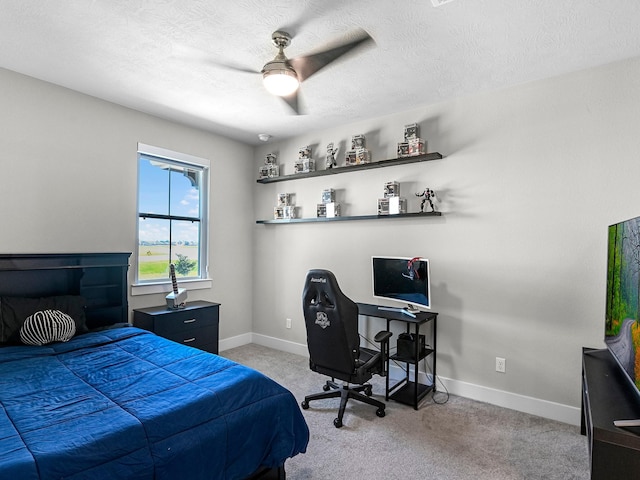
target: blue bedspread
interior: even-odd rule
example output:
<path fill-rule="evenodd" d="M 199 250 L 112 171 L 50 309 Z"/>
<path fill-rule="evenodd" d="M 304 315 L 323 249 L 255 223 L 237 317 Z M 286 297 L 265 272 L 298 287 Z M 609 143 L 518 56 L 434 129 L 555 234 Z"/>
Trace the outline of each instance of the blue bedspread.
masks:
<path fill-rule="evenodd" d="M 27 480 L 36 479 L 226 479 L 243 479 L 261 466 L 275 467 L 296 454 L 305 452 L 309 436 L 308 428 L 295 399 L 288 390 L 261 374 L 224 358 L 175 343 L 140 329 L 129 327 L 79 335 L 68 342 L 41 347 L 20 346 L 0 348 L 0 478 Z"/>

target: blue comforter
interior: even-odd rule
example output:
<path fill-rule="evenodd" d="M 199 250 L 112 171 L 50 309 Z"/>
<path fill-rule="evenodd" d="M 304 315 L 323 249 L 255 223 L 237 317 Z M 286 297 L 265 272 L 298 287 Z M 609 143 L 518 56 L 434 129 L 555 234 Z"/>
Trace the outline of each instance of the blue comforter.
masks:
<path fill-rule="evenodd" d="M 140 329 L 129 327 L 79 335 L 68 342 L 41 347 L 20 346 L 0 348 L 0 478 L 27 480 L 36 479 L 243 479 L 261 466 L 275 467 L 296 454 L 305 452 L 309 436 L 308 428 L 295 399 L 288 390 L 261 374 L 224 358 L 175 343 Z"/>

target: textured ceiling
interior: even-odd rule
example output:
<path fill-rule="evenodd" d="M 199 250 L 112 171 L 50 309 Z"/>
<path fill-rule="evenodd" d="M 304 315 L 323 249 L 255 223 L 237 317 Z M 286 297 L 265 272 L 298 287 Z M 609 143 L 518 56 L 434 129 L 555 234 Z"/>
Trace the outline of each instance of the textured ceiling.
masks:
<path fill-rule="evenodd" d="M 639 0 L 454 0 L 435 7 L 430 0 L 369 0 L 355 1 L 317 0 L 238 0 L 225 2 L 212 0 L 0 0 L 0 67 L 11 70 L 148 113 L 182 122 L 256 145 L 259 133 L 271 134 L 275 140 L 366 118 L 402 111 L 464 95 L 511 86 L 640 55 L 640 4 Z M 357 28 L 363 28 L 375 39 L 375 45 L 343 57 L 302 84 L 301 101 L 306 114 L 295 117 L 280 99 L 269 95 L 263 88 L 259 74 L 228 70 L 225 64 L 257 71 L 277 53 L 270 36 L 277 29 L 288 30 L 295 38 L 285 52 L 290 58 L 304 54 L 346 37 Z"/>

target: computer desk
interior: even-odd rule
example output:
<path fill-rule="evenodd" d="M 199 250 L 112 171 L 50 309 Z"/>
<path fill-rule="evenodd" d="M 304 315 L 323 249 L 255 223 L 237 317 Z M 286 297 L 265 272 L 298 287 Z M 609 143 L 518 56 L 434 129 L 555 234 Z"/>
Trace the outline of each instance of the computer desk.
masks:
<path fill-rule="evenodd" d="M 436 391 L 435 381 L 436 377 L 436 354 L 437 320 L 438 313 L 421 311 L 415 314 L 415 317 L 405 314 L 400 309 L 394 310 L 387 307 L 371 304 L 357 303 L 359 315 L 386 319 L 388 332 L 390 330 L 391 322 L 396 321 L 404 322 L 406 327 L 406 333 L 413 335 L 413 351 L 408 355 L 400 355 L 397 350 L 393 355 L 389 354 L 384 360 L 386 364 L 386 392 L 385 397 L 387 401 L 391 399 L 412 406 L 417 410 L 420 402 L 428 393 Z M 430 385 L 420 383 L 418 379 L 418 367 L 420 360 L 432 355 L 432 376 Z M 403 365 L 404 377 L 398 382 L 390 385 L 389 368 L 390 360 Z M 432 326 L 430 347 L 426 348 L 423 340 L 425 337 L 419 334 L 420 326 L 429 322 Z M 412 380 L 410 377 L 410 365 L 414 365 L 414 375 Z"/>

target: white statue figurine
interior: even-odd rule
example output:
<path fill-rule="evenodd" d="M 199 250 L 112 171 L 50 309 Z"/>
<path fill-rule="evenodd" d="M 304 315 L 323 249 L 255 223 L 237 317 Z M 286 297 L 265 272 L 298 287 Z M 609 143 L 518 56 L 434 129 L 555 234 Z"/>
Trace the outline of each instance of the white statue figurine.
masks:
<path fill-rule="evenodd" d="M 330 142 L 327 146 L 326 163 L 326 169 L 330 169 L 337 165 L 336 158 L 335 158 L 339 148 L 334 148 L 334 144 Z"/>

